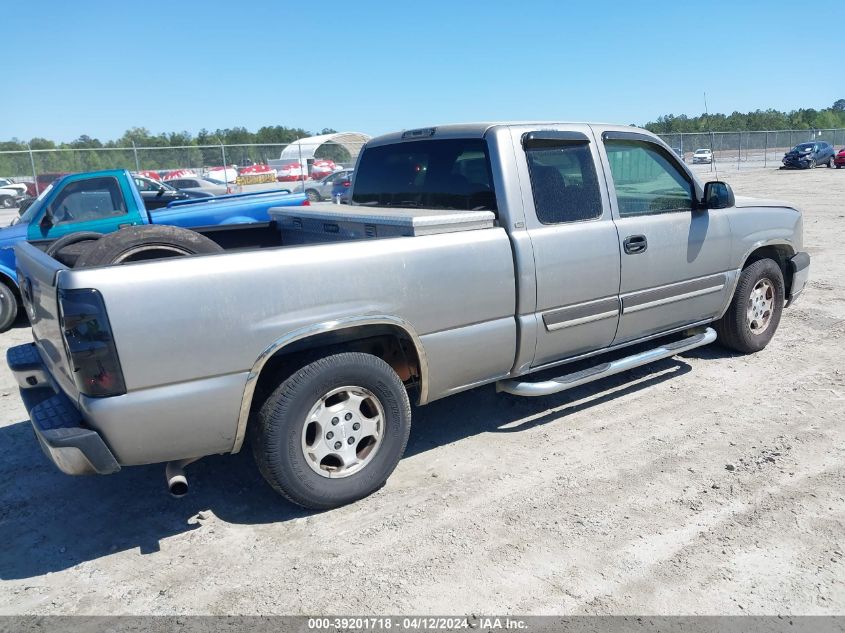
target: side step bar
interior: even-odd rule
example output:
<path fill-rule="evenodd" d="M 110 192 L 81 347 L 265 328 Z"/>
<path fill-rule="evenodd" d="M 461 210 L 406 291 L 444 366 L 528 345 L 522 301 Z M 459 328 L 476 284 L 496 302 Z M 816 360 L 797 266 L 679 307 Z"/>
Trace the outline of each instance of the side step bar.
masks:
<path fill-rule="evenodd" d="M 716 332 L 711 328 L 707 328 L 704 332 L 649 350 L 590 368 L 541 382 L 530 382 L 513 379 L 497 381 L 496 390 L 519 396 L 534 397 L 554 394 L 653 362 L 664 359 L 689 350 L 709 344 L 716 340 Z"/>

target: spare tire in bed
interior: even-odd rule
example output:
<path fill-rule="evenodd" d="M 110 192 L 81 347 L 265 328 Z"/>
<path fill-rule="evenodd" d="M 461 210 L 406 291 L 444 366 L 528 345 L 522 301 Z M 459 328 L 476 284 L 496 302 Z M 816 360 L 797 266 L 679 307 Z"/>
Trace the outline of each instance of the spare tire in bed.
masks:
<path fill-rule="evenodd" d="M 222 252 L 222 247 L 199 233 L 190 230 L 172 226 L 158 226 L 146 225 L 125 228 L 102 237 L 80 256 L 74 267 L 77 268 L 116 264 L 172 257 L 208 254 Z"/>

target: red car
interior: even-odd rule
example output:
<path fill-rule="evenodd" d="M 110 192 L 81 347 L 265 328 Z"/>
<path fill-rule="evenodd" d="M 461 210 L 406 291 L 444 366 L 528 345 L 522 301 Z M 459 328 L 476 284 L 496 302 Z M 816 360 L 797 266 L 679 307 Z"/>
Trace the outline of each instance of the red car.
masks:
<path fill-rule="evenodd" d="M 842 168 L 845 164 L 845 148 L 844 148 L 838 152 L 834 158 L 834 162 L 837 169 Z"/>

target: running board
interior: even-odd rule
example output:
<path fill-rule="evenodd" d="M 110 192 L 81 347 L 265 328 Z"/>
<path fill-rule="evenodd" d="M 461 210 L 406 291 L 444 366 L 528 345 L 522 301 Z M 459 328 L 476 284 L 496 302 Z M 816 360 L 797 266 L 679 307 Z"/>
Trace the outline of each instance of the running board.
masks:
<path fill-rule="evenodd" d="M 716 332 L 710 327 L 703 332 L 659 347 L 583 370 L 541 382 L 532 382 L 516 380 L 503 380 L 496 383 L 497 391 L 519 396 L 533 397 L 550 395 L 560 392 L 650 363 L 667 358 L 686 351 L 712 343 L 716 340 Z"/>

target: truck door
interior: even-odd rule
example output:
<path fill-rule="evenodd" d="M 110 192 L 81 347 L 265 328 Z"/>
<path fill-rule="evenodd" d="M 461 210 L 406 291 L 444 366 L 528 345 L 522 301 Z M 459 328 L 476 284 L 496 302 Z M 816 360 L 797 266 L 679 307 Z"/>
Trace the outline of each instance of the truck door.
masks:
<path fill-rule="evenodd" d="M 621 250 L 621 277 L 620 294 L 622 313 L 614 343 L 621 343 L 715 317 L 726 302 L 733 277 L 729 270 L 731 235 L 727 214 L 722 211 L 698 210 L 697 205 L 698 193 L 694 179 L 673 153 L 647 135 L 628 132 L 606 131 L 602 136 L 608 164 L 608 178 Z"/>
<path fill-rule="evenodd" d="M 533 368 L 562 359 L 611 345 L 616 331 L 619 311 L 620 260 L 618 238 L 605 188 L 598 183 L 598 152 L 589 129 L 582 131 L 540 131 L 524 134 L 521 140 L 526 159 L 531 188 L 523 197 L 526 214 L 526 225 L 534 252 L 536 275 L 536 303 L 537 337 Z"/>
<path fill-rule="evenodd" d="M 51 199 L 45 201 L 44 209 L 28 228 L 28 240 L 55 239 L 69 233 L 84 231 L 92 231 L 102 233 L 113 232 L 122 226 L 141 223 L 139 212 L 133 196 L 127 194 L 118 178 L 113 175 L 92 176 L 84 174 L 67 178 L 58 190 L 51 195 Z"/>

